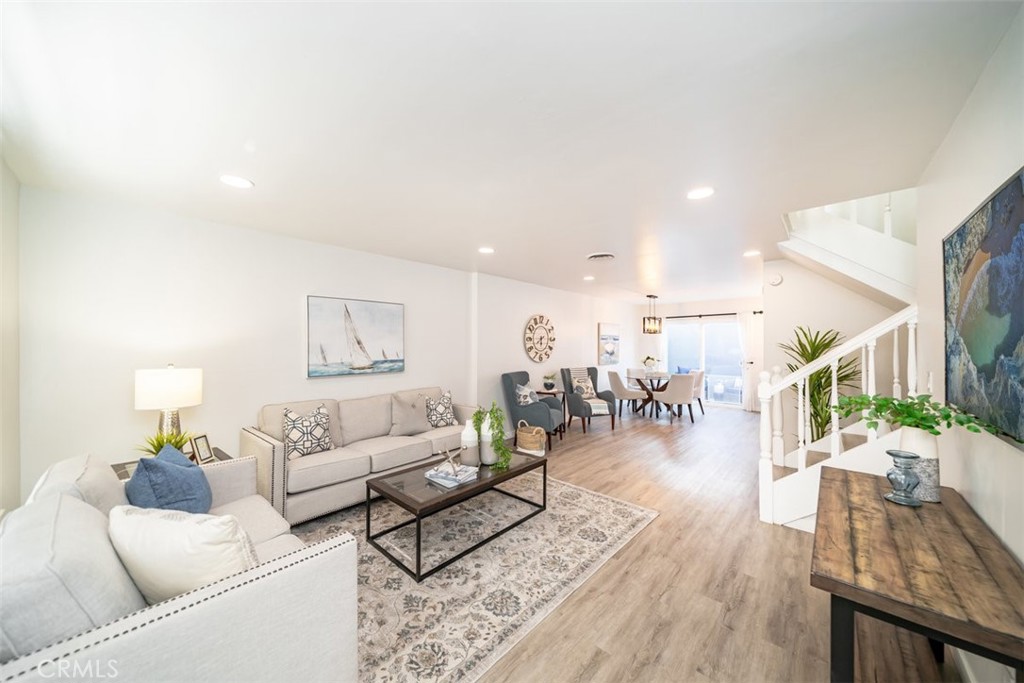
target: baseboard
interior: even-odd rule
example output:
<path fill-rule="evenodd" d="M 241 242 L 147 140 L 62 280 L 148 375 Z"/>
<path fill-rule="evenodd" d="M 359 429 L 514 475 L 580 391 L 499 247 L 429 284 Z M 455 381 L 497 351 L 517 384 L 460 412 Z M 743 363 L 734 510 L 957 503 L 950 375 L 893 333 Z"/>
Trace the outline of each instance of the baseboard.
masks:
<path fill-rule="evenodd" d="M 1003 665 L 970 653 L 951 647 L 954 663 L 964 682 L 969 683 L 1024 683 L 1015 681 L 1015 674 L 1012 668 Z"/>

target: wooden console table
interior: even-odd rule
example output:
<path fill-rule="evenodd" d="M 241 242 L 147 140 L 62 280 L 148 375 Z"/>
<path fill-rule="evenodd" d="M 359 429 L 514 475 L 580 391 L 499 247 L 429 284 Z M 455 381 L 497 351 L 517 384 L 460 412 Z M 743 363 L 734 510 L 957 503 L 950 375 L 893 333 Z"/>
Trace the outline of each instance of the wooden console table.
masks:
<path fill-rule="evenodd" d="M 831 681 L 852 683 L 854 679 L 854 617 L 858 612 L 928 637 L 938 658 L 942 642 L 1016 668 L 1018 682 L 1024 679 L 1024 569 L 1020 563 L 954 489 L 941 488 L 941 504 L 924 504 L 919 509 L 896 505 L 882 499 L 891 488 L 884 477 L 826 467 L 822 469 L 810 579 L 811 585 L 831 593 Z"/>

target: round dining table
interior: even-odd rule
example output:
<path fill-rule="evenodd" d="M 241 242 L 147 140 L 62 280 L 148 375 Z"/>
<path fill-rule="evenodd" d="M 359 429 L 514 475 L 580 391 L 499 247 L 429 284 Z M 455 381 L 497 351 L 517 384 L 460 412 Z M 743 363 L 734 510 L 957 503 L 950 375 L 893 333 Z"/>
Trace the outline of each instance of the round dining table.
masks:
<path fill-rule="evenodd" d="M 645 398 L 634 412 L 644 412 L 649 404 L 653 404 L 652 416 L 656 416 L 660 415 L 660 405 L 655 399 L 654 394 L 664 389 L 670 376 L 667 372 L 650 371 L 646 372 L 642 375 L 630 374 L 627 370 L 627 379 L 631 379 L 637 382 L 638 386 L 647 393 L 647 398 Z"/>

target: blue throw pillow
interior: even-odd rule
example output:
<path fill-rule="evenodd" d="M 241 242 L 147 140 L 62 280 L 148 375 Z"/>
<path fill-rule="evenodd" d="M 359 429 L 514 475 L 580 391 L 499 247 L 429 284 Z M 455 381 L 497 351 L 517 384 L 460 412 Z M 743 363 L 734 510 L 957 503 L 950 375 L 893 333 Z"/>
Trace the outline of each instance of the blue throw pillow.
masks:
<path fill-rule="evenodd" d="M 164 446 L 156 458 L 142 458 L 132 476 L 124 487 L 129 502 L 136 507 L 169 509 L 204 514 L 209 512 L 212 502 L 212 493 L 204 471 L 170 444 Z"/>
<path fill-rule="evenodd" d="M 682 366 L 677 366 L 677 373 L 680 374 L 686 374 L 690 372 L 690 368 L 686 368 Z"/>

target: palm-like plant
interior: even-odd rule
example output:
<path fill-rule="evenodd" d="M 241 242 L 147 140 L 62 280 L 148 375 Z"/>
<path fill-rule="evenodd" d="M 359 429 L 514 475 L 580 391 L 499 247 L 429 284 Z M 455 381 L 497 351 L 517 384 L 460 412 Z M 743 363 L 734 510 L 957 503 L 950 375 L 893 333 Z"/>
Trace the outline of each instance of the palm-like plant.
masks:
<path fill-rule="evenodd" d="M 798 326 L 795 331 L 795 337 L 792 343 L 778 344 L 788 356 L 799 363 L 786 363 L 790 372 L 795 372 L 806 365 L 823 356 L 843 342 L 843 337 L 837 330 L 816 331 L 812 332 L 809 328 Z M 816 441 L 825 435 L 831 422 L 832 408 L 832 385 L 831 368 L 826 367 L 810 374 L 807 380 L 807 399 L 810 410 L 811 441 Z M 860 378 L 860 371 L 856 358 L 846 360 L 840 359 L 837 371 L 837 387 L 853 387 Z"/>
<path fill-rule="evenodd" d="M 138 446 L 137 450 L 155 455 L 159 454 L 164 445 L 169 444 L 180 451 L 188 444 L 193 435 L 189 432 L 177 434 L 173 434 L 161 432 L 151 437 L 146 437 L 146 444 Z"/>

